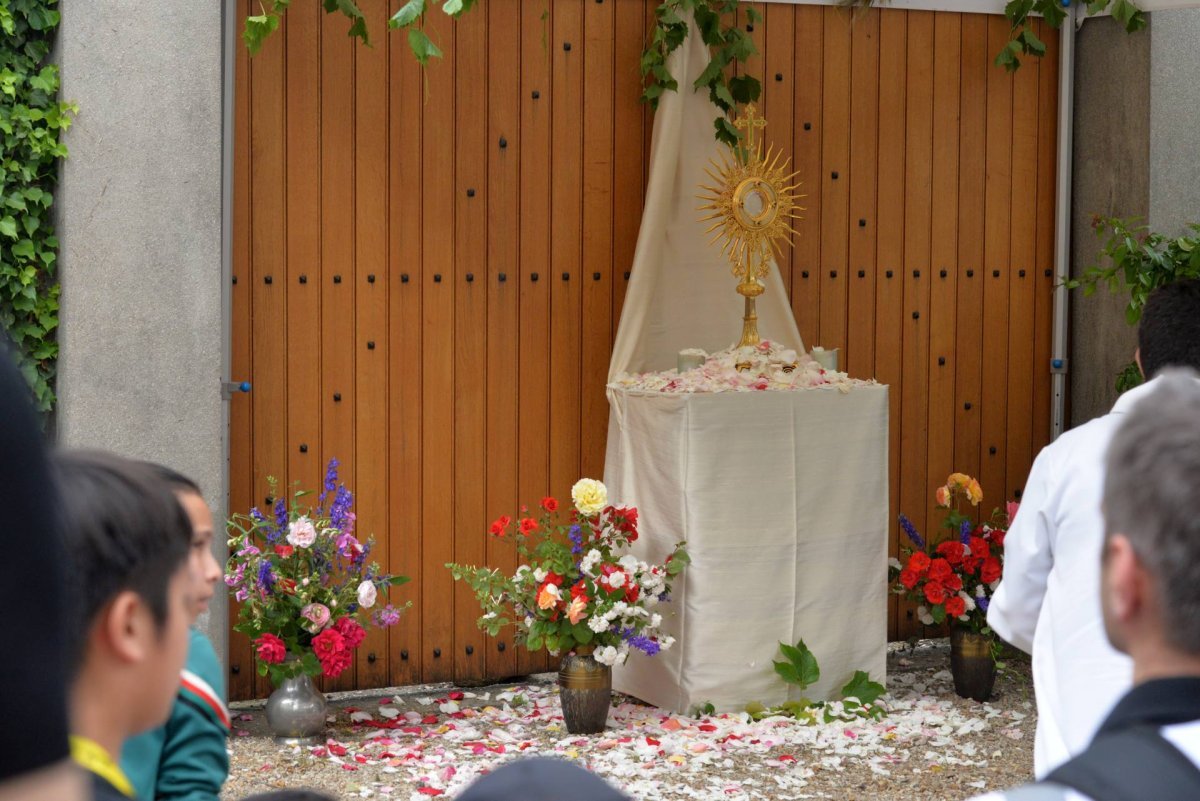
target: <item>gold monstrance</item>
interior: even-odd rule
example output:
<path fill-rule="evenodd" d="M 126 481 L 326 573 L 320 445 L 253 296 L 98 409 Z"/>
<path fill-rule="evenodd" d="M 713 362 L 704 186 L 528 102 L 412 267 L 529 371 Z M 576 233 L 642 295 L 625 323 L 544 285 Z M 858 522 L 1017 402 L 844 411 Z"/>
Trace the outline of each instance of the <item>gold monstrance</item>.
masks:
<path fill-rule="evenodd" d="M 770 269 L 773 253 L 781 253 L 782 241 L 797 233 L 790 224 L 804 209 L 795 204 L 800 195 L 791 194 L 800 184 L 787 185 L 797 172 L 786 174 L 790 159 L 781 159 L 783 152 L 769 146 L 764 157 L 762 141 L 755 133 L 766 126 L 766 120 L 758 115 L 756 107 L 751 103 L 733 124 L 746 132 L 744 144 L 721 152 L 704 170 L 717 185 L 701 185 L 700 199 L 708 202 L 699 209 L 711 212 L 700 221 L 716 220 L 705 233 L 717 232 L 710 244 L 725 239 L 722 250 L 732 262 L 732 274 L 741 280 L 735 290 L 746 299 L 742 335 L 737 347 L 759 344 L 755 299 L 766 289 L 759 279 L 765 277 Z"/>

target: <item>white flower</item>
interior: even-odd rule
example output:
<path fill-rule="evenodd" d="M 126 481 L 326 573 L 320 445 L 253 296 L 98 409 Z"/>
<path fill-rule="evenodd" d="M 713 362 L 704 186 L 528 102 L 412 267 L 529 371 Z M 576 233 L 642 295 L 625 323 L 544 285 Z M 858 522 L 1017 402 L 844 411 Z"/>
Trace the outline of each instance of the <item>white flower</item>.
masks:
<path fill-rule="evenodd" d="M 626 576 L 624 572 L 620 571 L 616 571 L 609 576 L 609 585 L 615 589 L 624 586 L 626 582 Z"/>
<path fill-rule="evenodd" d="M 656 628 L 660 626 L 662 621 L 662 617 L 659 613 L 654 613 L 650 615 L 649 627 Z"/>
<path fill-rule="evenodd" d="M 531 627 L 534 620 L 532 616 L 526 616 L 524 620 L 524 624 L 527 629 Z"/>
<path fill-rule="evenodd" d="M 976 602 L 970 595 L 961 590 L 958 594 L 960 598 L 964 599 L 966 611 L 969 612 L 976 608 Z M 967 616 L 965 615 L 959 617 L 964 618 Z"/>
<path fill-rule="evenodd" d="M 615 664 L 617 659 L 618 654 L 617 649 L 610 645 L 597 649 L 594 653 L 594 657 L 596 661 L 602 664 L 611 666 Z"/>
<path fill-rule="evenodd" d="M 975 597 L 982 598 L 986 596 L 986 591 L 983 585 L 976 585 L 975 592 Z"/>
<path fill-rule="evenodd" d="M 530 572 L 530 568 L 527 564 L 522 564 L 516 569 L 515 573 L 515 577 L 519 579 Z"/>
<path fill-rule="evenodd" d="M 617 563 L 626 571 L 630 573 L 636 573 L 639 566 L 639 560 L 631 554 L 625 554 Z"/>
<path fill-rule="evenodd" d="M 919 606 L 917 612 L 918 620 L 925 625 L 933 625 L 934 621 L 932 616 L 927 608 L 923 606 Z"/>
<path fill-rule="evenodd" d="M 667 636 L 659 639 L 660 651 L 665 651 L 669 649 L 675 642 L 675 637 Z"/>
<path fill-rule="evenodd" d="M 580 570 L 584 573 L 590 573 L 602 559 L 601 553 L 595 549 L 591 549 L 580 562 Z"/>
<path fill-rule="evenodd" d="M 582 514 L 589 517 L 597 514 L 608 505 L 607 490 L 604 484 L 598 480 L 584 478 L 575 483 L 571 491 L 572 498 L 577 509 Z"/>
<path fill-rule="evenodd" d="M 623 616 L 627 614 L 630 608 L 628 604 L 624 601 L 618 601 L 613 606 L 611 611 L 618 616 Z"/>
<path fill-rule="evenodd" d="M 316 539 L 317 533 L 312 521 L 306 516 L 302 516 L 295 521 L 289 524 L 288 531 L 286 538 L 287 542 L 292 545 L 299 548 L 306 548 L 312 546 Z"/>
<path fill-rule="evenodd" d="M 365 609 L 370 608 L 375 605 L 377 598 L 377 590 L 373 583 L 369 581 L 362 581 L 357 590 L 357 595 L 359 606 Z"/>
<path fill-rule="evenodd" d="M 896 570 L 903 570 L 903 565 L 896 557 L 889 558 L 888 565 Z"/>
<path fill-rule="evenodd" d="M 491 611 L 483 615 L 481 619 L 492 619 L 497 617 L 497 612 Z"/>
<path fill-rule="evenodd" d="M 605 616 L 595 615 L 588 619 L 588 626 L 594 633 L 603 633 L 610 628 L 610 624 Z"/>
<path fill-rule="evenodd" d="M 536 582 L 540 583 L 544 581 L 547 575 L 547 571 L 545 569 L 538 567 L 534 572 L 534 577 Z"/>

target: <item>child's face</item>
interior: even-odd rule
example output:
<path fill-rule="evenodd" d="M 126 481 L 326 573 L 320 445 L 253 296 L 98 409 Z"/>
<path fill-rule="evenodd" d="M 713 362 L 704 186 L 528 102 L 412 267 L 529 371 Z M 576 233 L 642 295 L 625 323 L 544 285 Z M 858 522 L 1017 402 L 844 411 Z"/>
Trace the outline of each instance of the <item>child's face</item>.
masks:
<path fill-rule="evenodd" d="M 194 615 L 198 615 L 207 609 L 213 596 L 216 583 L 221 578 L 222 572 L 220 566 L 212 555 L 212 544 L 214 536 L 214 527 L 212 514 L 203 498 L 196 493 L 186 492 L 178 494 L 179 501 L 185 510 L 191 523 L 193 534 L 188 564 L 193 581 L 192 594 L 195 600 Z"/>

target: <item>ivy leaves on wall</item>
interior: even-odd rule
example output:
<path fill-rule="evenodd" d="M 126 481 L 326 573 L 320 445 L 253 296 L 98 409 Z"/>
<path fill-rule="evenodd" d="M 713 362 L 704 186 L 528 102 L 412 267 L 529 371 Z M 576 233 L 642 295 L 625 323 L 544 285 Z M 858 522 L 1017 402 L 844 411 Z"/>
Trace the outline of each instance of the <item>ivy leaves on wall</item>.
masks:
<path fill-rule="evenodd" d="M 1074 1 L 1085 7 L 1088 17 L 1107 12 L 1123 25 L 1129 34 L 1146 27 L 1146 15 L 1130 0 L 1068 0 L 1064 3 L 1059 0 L 1009 0 L 1004 12 L 1012 27 L 1012 38 L 996 56 L 995 64 L 1013 72 L 1020 67 L 1022 56 L 1042 57 L 1046 51 L 1045 45 L 1035 34 L 1030 26 L 1031 16 L 1041 16 L 1053 29 L 1059 29 L 1067 16 L 1066 8 Z"/>
<path fill-rule="evenodd" d="M 55 276 L 58 244 L 51 221 L 52 193 L 57 181 L 57 162 L 68 154 L 60 138 L 79 109 L 73 104 L 58 102 L 59 68 L 48 61 L 53 35 L 60 19 L 55 0 L 0 0 L 0 135 L 4 144 L 0 151 L 0 324 L 15 344 L 18 366 L 31 387 L 39 410 L 47 413 L 55 403 L 53 384 L 56 370 L 59 284 Z"/>
<path fill-rule="evenodd" d="M 733 74 L 732 65 L 745 62 L 758 51 L 747 31 L 738 26 L 739 0 L 662 0 L 656 11 L 656 25 L 641 59 L 640 68 L 646 85 L 642 100 L 655 108 L 665 91 L 678 91 L 678 83 L 667 68 L 667 57 L 685 41 L 688 31 L 687 15 L 692 16 L 704 43 L 708 46 L 712 60 L 693 85 L 694 90 L 707 90 L 710 99 L 723 113 L 714 120 L 715 138 L 732 146 L 737 143 L 741 135 L 725 115 L 738 105 L 758 100 L 761 90 L 760 82 L 752 76 Z M 442 12 L 455 19 L 472 9 L 479 0 L 407 0 L 389 20 L 388 28 L 405 30 L 412 55 L 424 66 L 433 58 L 442 58 L 442 51 L 424 31 L 425 14 L 439 5 Z M 251 55 L 257 53 L 266 38 L 278 28 L 282 15 L 292 0 L 265 0 L 260 9 L 263 13 L 246 18 L 243 37 Z M 341 12 L 350 22 L 349 35 L 370 44 L 364 14 L 352 0 L 322 0 L 326 13 Z M 745 20 L 751 24 L 762 20 L 754 9 L 745 9 Z"/>

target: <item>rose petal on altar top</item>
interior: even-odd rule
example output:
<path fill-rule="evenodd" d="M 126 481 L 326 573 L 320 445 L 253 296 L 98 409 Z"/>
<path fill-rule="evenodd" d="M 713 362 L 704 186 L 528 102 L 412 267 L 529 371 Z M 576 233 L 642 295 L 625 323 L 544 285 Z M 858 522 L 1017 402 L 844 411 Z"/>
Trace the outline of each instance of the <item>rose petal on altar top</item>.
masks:
<path fill-rule="evenodd" d="M 449 699 L 455 701 L 460 701 L 464 699 L 464 693 L 460 691 L 456 691 L 449 693 Z"/>
<path fill-rule="evenodd" d="M 445 791 L 443 790 L 427 786 L 422 786 L 417 789 L 418 793 L 429 796 L 438 796 L 443 795 Z"/>
<path fill-rule="evenodd" d="M 354 711 L 350 716 L 350 720 L 353 722 L 359 722 L 368 721 L 373 719 L 372 715 L 368 712 L 363 711 Z"/>
<path fill-rule="evenodd" d="M 393 719 L 397 717 L 401 714 L 399 710 L 394 707 L 388 706 L 381 706 L 378 711 L 381 716 L 387 719 Z"/>
<path fill-rule="evenodd" d="M 438 716 L 434 714 L 429 714 L 424 716 L 421 720 L 422 724 L 430 725 L 438 723 Z"/>
<path fill-rule="evenodd" d="M 684 727 L 676 718 L 669 718 L 662 724 L 661 728 L 666 731 L 678 731 Z"/>

